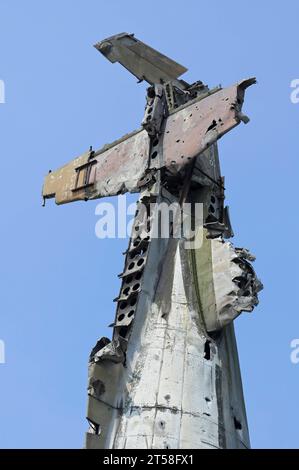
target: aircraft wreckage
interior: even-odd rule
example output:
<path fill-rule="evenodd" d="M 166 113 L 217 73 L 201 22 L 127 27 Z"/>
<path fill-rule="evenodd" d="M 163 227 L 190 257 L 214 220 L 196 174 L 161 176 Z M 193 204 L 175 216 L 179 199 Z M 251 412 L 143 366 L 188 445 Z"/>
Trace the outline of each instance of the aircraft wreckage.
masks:
<path fill-rule="evenodd" d="M 249 78 L 227 88 L 218 87 L 210 89 L 200 81 L 190 84 L 179 78 L 187 69 L 138 40 L 132 34 L 122 33 L 100 42 L 94 46 L 112 63 L 118 62 L 140 80 L 148 82 L 145 112 L 140 128 L 96 151 L 91 149 L 64 166 L 46 176 L 43 188 L 43 199 L 53 198 L 59 204 L 136 192 L 140 193 L 130 241 L 125 257 L 111 340 L 104 337 L 97 342 L 90 355 L 89 370 L 86 447 L 116 449 L 131 448 L 161 449 L 206 448 L 249 448 L 250 444 L 233 321 L 242 311 L 251 312 L 258 303 L 257 293 L 263 288 L 251 265 L 254 258 L 247 249 L 234 247 L 229 240 L 233 235 L 228 208 L 224 203 L 224 178 L 221 174 L 216 141 L 241 122 L 247 123 L 249 119 L 242 112 L 245 90 L 257 80 Z M 171 236 L 186 202 L 192 207 L 199 203 L 203 208 L 202 220 L 193 217 L 193 246 L 186 248 L 186 237 Z M 159 211 L 162 203 L 169 205 L 176 202 L 178 209 L 169 223 L 170 237 L 151 236 L 161 221 Z"/>

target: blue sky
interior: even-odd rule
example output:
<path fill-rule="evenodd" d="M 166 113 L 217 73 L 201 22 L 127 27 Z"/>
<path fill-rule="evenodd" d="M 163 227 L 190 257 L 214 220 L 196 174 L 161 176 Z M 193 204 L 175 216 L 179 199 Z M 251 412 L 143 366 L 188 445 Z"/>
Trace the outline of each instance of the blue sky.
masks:
<path fill-rule="evenodd" d="M 189 82 L 200 79 L 211 86 L 220 84 L 227 86 L 249 76 L 257 76 L 258 84 L 248 90 L 244 110 L 252 118 L 248 126 L 240 125 L 219 142 L 222 171 L 226 178 L 227 198 L 235 234 L 234 244 L 249 248 L 257 257 L 255 267 L 265 286 L 258 308 L 251 314 L 243 314 L 236 322 L 236 327 L 252 447 L 298 447 L 298 391 L 299 365 L 290 361 L 290 341 L 299 337 L 298 296 L 298 153 L 299 106 L 290 101 L 291 81 L 299 77 L 298 60 L 298 2 L 226 2 L 126 1 L 26 0 L 0 0 L 0 79 L 4 81 L 6 104 L 0 104 L 1 206 L 1 293 L 0 338 L 5 342 L 6 364 L 0 364 L 0 447 L 45 448 L 82 448 L 85 423 L 87 369 L 88 355 L 98 337 L 112 334 L 107 325 L 113 320 L 115 304 L 111 301 L 118 294 L 119 282 L 117 275 L 122 269 L 126 240 L 98 240 L 95 235 L 95 208 L 98 201 L 59 206 L 49 200 L 45 209 L 41 207 L 41 191 L 44 175 L 93 146 L 97 148 L 138 127 L 143 116 L 145 84 L 137 85 L 135 79 L 120 66 L 110 64 L 91 46 L 97 41 L 116 33 L 127 31 L 185 65 L 189 70 L 183 77 Z"/>

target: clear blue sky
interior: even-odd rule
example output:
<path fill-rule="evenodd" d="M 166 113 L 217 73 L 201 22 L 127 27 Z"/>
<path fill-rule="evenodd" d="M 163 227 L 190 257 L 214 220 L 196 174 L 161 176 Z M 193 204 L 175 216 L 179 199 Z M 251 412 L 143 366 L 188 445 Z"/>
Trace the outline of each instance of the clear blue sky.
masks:
<path fill-rule="evenodd" d="M 126 240 L 98 240 L 94 234 L 96 201 L 59 206 L 49 200 L 45 209 L 41 207 L 41 189 L 44 175 L 83 152 L 91 145 L 96 148 L 138 127 L 143 116 L 145 84 L 137 85 L 135 79 L 120 66 L 110 64 L 91 46 L 97 41 L 121 31 L 134 32 L 137 37 L 185 65 L 189 70 L 183 77 L 190 82 L 200 79 L 212 86 L 221 83 L 224 87 L 255 74 L 259 83 L 248 90 L 244 109 L 251 118 L 249 125 L 240 125 L 220 141 L 219 148 L 237 246 L 245 246 L 258 256 L 255 267 L 265 286 L 259 306 L 252 314 L 243 314 L 236 322 L 237 335 L 251 437 L 252 447 L 299 447 L 298 424 L 298 390 L 299 366 L 290 362 L 290 340 L 299 338 L 298 281 L 298 149 L 299 106 L 290 102 L 290 81 L 299 77 L 298 58 L 298 2 L 176 1 L 146 1 L 0 0 L 0 77 L 6 85 L 6 104 L 0 104 L 1 203 L 1 301 L 0 337 L 6 344 L 6 364 L 0 364 L 0 447 L 55 447 L 82 448 L 85 423 L 87 369 L 88 354 L 98 338 L 112 333 L 106 326 L 113 320 L 115 304 L 111 300 L 118 294 L 119 282 L 117 275 L 122 269 Z"/>

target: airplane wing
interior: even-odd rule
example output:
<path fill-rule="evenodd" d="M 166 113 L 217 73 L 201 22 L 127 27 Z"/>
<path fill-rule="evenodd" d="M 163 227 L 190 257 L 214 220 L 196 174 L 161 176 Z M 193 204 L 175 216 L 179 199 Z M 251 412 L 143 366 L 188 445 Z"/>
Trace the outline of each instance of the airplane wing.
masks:
<path fill-rule="evenodd" d="M 200 96 L 194 100 L 172 111 L 166 119 L 165 125 L 162 134 L 152 141 L 145 129 L 137 130 L 110 144 L 97 151 L 89 151 L 57 170 L 48 174 L 45 179 L 43 190 L 44 199 L 55 197 L 56 203 L 61 204 L 79 200 L 85 200 L 105 197 L 127 192 L 138 192 L 142 186 L 148 184 L 153 180 L 156 170 L 166 168 L 173 173 L 179 172 L 195 158 L 200 155 L 205 159 L 205 150 L 242 121 L 247 122 L 248 118 L 241 112 L 245 89 L 256 81 L 253 77 L 224 89 L 219 89 Z"/>

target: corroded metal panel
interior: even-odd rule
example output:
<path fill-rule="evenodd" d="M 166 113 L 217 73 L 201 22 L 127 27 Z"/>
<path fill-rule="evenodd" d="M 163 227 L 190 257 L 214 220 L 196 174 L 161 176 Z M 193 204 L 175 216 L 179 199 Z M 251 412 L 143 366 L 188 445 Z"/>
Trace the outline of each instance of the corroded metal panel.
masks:
<path fill-rule="evenodd" d="M 147 165 L 149 153 L 149 138 L 146 131 L 138 131 L 97 152 L 90 151 L 72 161 L 54 172 L 49 173 L 45 179 L 43 190 L 43 198 L 49 198 L 54 197 L 57 204 L 69 203 L 74 201 L 91 199 L 119 194 L 129 191 L 134 192 L 139 191 L 138 183 L 139 179 L 143 176 Z"/>
<path fill-rule="evenodd" d="M 248 79 L 228 88 L 222 89 L 204 98 L 189 105 L 169 116 L 166 122 L 163 141 L 164 166 L 172 168 L 174 165 L 177 169 L 183 166 L 189 161 L 201 153 L 225 134 L 239 124 L 242 119 L 246 119 L 241 112 L 241 108 L 243 101 L 245 88 L 254 83 L 256 79 Z"/>

